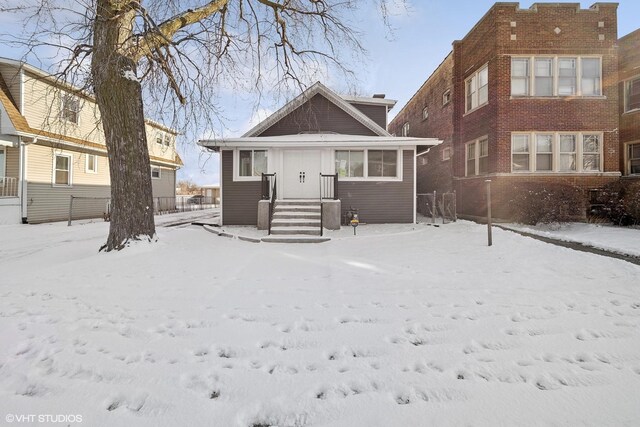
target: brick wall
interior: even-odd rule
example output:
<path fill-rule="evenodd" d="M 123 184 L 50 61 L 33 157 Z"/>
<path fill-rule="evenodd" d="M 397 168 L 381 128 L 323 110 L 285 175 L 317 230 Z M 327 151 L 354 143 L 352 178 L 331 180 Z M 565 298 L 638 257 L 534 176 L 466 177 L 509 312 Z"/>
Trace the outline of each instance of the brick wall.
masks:
<path fill-rule="evenodd" d="M 624 82 L 629 79 L 640 75 L 640 28 L 619 40 L 619 103 L 620 125 L 620 151 L 624 154 L 625 144 L 629 142 L 640 142 L 640 111 L 624 112 Z M 625 171 L 624 159 L 624 155 L 620 155 L 620 170 Z"/>

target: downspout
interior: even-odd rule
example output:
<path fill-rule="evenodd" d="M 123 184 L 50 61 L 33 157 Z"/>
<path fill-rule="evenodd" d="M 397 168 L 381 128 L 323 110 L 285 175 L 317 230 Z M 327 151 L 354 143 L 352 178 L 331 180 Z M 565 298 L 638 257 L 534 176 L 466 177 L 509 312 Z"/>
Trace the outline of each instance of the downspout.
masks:
<path fill-rule="evenodd" d="M 28 224 L 28 206 L 27 202 L 28 192 L 28 187 L 26 179 L 27 175 L 27 156 L 28 152 L 26 144 L 23 140 L 23 137 L 19 136 L 19 175 L 20 197 L 21 205 L 20 203 L 21 220 L 23 224 Z M 19 111 L 24 117 L 24 72 L 21 67 L 20 72 L 20 90 Z"/>

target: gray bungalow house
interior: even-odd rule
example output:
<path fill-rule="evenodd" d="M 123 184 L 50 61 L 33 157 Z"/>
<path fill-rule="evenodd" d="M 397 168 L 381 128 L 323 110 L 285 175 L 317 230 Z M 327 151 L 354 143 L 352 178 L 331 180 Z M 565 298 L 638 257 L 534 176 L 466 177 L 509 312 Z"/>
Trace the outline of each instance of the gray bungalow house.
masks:
<path fill-rule="evenodd" d="M 379 94 L 369 97 L 340 96 L 318 82 L 241 137 L 199 141 L 199 145 L 220 153 L 222 225 L 255 225 L 263 229 L 268 228 L 273 240 L 283 241 L 288 236 L 322 234 L 322 228 L 336 229 L 343 223 L 349 211 L 357 210 L 361 223 L 413 223 L 416 218 L 416 152 L 441 143 L 436 139 L 391 136 L 386 129 L 388 112 L 396 103 Z"/>

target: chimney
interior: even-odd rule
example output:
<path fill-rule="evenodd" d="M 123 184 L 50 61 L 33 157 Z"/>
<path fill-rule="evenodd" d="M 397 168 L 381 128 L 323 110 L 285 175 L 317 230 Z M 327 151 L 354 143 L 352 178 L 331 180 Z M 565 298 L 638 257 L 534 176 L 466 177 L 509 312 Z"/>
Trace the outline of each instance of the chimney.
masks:
<path fill-rule="evenodd" d="M 373 98 L 384 99 L 386 95 L 384 94 L 373 94 Z"/>

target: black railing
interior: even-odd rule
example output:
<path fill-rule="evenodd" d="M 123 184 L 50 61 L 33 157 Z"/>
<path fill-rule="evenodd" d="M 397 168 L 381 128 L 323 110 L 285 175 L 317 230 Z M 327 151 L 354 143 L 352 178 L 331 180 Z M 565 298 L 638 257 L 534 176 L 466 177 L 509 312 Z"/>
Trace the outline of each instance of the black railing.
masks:
<path fill-rule="evenodd" d="M 271 190 L 273 187 L 273 182 L 274 184 L 276 173 L 268 174 L 262 173 L 261 200 L 271 200 Z"/>
<path fill-rule="evenodd" d="M 338 200 L 338 173 L 332 175 L 320 174 L 320 196 L 321 200 L 328 199 Z"/>
<path fill-rule="evenodd" d="M 276 173 L 270 174 L 266 174 L 262 173 L 262 200 L 269 200 L 268 230 L 268 234 L 271 235 L 272 221 L 276 199 L 277 199 L 277 188 Z"/>

